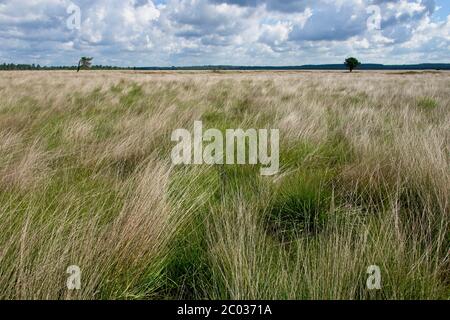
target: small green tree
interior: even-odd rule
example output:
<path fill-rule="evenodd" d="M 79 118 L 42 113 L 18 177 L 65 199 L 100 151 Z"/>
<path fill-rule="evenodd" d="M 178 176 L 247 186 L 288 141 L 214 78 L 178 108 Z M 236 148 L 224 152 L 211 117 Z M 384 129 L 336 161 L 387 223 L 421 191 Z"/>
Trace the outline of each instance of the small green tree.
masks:
<path fill-rule="evenodd" d="M 351 72 L 361 64 L 357 59 L 353 57 L 350 57 L 345 60 L 345 64 L 348 68 L 350 72 Z"/>
<path fill-rule="evenodd" d="M 91 57 L 81 57 L 81 59 L 79 61 L 77 69 L 77 72 L 79 72 L 80 68 L 86 68 L 86 69 L 91 67 L 91 61 L 94 59 Z"/>

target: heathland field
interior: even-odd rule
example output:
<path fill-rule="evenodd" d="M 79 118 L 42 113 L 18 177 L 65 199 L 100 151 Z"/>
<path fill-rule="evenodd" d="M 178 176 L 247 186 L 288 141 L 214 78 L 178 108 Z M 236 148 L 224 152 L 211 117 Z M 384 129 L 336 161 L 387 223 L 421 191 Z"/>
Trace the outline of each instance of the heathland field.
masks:
<path fill-rule="evenodd" d="M 31 72 L 0 72 L 0 299 L 356 299 L 450 299 L 449 223 L 450 216 L 450 73 L 428 72 L 135 72 L 129 71 Z M 280 171 L 274 176 L 261 176 L 259 165 L 173 165 L 171 159 L 171 133 L 178 128 L 192 130 L 195 120 L 201 120 L 205 128 L 279 129 Z M 68 290 L 66 269 L 72 265 L 80 266 L 80 290 Z M 380 271 L 380 289 L 369 290 L 366 284 L 369 266 L 378 266 Z"/>

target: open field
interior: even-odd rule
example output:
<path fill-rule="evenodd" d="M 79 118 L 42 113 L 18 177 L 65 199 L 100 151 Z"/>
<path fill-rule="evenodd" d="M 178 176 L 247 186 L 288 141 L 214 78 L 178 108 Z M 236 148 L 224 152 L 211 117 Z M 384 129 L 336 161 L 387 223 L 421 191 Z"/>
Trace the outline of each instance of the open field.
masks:
<path fill-rule="evenodd" d="M 62 72 L 0 72 L 0 299 L 414 299 L 450 299 L 450 169 L 450 73 L 440 72 L 222 72 Z M 195 119 L 210 128 L 275 128 L 280 130 L 280 173 L 274 176 L 261 176 L 257 165 L 221 165 L 173 166 L 170 159 L 172 131 L 177 128 L 192 129 Z M 82 272 L 80 290 L 68 290 L 66 268 L 71 265 L 78 265 Z M 381 290 L 367 290 L 367 267 L 377 264 L 381 271 Z"/>

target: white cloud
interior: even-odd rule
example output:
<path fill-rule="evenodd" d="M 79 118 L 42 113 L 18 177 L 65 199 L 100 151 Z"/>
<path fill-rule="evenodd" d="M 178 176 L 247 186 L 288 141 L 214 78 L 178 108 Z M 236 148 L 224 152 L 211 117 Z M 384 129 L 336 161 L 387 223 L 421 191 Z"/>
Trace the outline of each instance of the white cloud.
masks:
<path fill-rule="evenodd" d="M 149 0 L 71 0 L 81 8 L 82 19 L 81 30 L 69 30 L 66 26 L 68 0 L 0 0 L 0 40 L 2 44 L 1 59 L 6 61 L 55 64 L 73 64 L 80 55 L 93 55 L 96 63 L 128 65 L 229 64 L 293 64 L 338 62 L 351 53 L 366 61 L 403 63 L 442 60 L 448 60 L 447 54 L 450 41 L 450 21 L 437 21 L 433 14 L 436 9 L 434 0 L 283 0 L 167 0 L 162 3 Z M 370 5 L 379 5 L 381 12 L 381 30 L 367 30 L 367 20 L 369 16 L 365 9 Z"/>

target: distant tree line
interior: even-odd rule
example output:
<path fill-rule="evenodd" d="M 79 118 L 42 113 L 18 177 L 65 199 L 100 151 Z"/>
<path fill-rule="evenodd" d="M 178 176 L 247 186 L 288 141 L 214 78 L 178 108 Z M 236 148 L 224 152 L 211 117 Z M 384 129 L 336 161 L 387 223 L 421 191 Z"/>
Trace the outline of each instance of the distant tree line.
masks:
<path fill-rule="evenodd" d="M 43 68 L 38 64 L 39 65 L 31 64 L 16 64 L 10 63 L 8 64 L 4 63 L 0 65 L 0 70 L 39 70 Z"/>
<path fill-rule="evenodd" d="M 0 65 L 0 70 L 77 70 L 78 66 L 42 66 L 38 64 L 24 64 L 4 63 Z M 136 69 L 133 67 L 124 67 L 110 66 L 98 65 L 94 65 L 89 68 L 95 70 L 131 70 Z"/>
<path fill-rule="evenodd" d="M 188 66 L 173 67 L 136 67 L 135 70 L 146 70 L 150 71 L 167 70 L 199 70 L 222 71 L 244 70 L 249 71 L 286 70 L 344 70 L 349 69 L 347 64 L 341 63 L 343 64 L 325 64 L 309 65 L 287 66 L 241 66 L 219 65 Z M 389 65 L 364 63 L 357 65 L 358 69 L 363 70 L 450 70 L 450 63 L 438 63 L 399 65 Z"/>
<path fill-rule="evenodd" d="M 325 64 L 321 65 L 311 65 L 289 66 L 238 66 L 216 65 L 193 66 L 171 67 L 122 67 L 112 66 L 94 65 L 89 69 L 98 70 L 146 70 L 150 71 L 165 70 L 209 70 L 213 71 L 230 70 L 309 70 L 344 70 L 348 68 L 345 64 Z M 392 65 L 374 64 L 364 64 L 359 66 L 359 70 L 450 70 L 450 64 L 440 63 L 442 64 L 431 64 Z M 77 65 L 71 66 L 43 66 L 32 64 L 8 64 L 4 63 L 0 65 L 0 70 L 72 70 L 76 71 L 78 67 Z"/>

